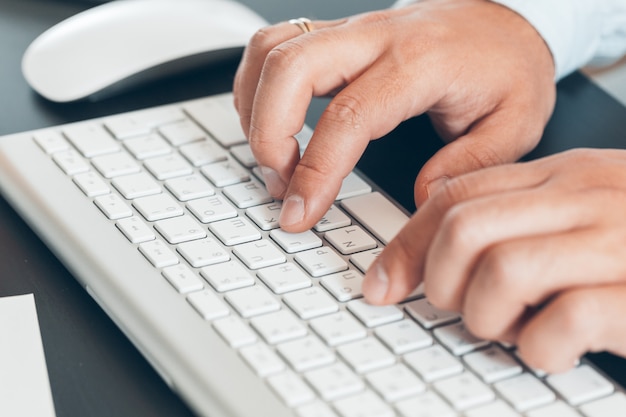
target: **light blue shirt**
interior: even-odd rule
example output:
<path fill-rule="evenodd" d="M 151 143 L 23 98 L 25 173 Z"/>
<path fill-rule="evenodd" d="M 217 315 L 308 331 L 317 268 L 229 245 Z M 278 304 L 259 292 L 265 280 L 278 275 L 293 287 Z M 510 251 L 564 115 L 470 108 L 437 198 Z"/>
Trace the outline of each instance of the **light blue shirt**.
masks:
<path fill-rule="evenodd" d="M 586 64 L 605 65 L 615 61 L 626 53 L 626 0 L 491 0 L 517 12 L 533 25 L 545 41 L 551 51 L 555 62 L 556 78 L 558 80 Z M 420 0 L 400 0 L 395 3 L 395 7 L 413 3 Z"/>

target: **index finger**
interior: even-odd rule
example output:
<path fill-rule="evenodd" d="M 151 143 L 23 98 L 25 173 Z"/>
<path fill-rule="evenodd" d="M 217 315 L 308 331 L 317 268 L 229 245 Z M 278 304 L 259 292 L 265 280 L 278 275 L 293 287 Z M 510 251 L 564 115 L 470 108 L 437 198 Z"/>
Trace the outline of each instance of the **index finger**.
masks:
<path fill-rule="evenodd" d="M 268 190 L 276 197 L 281 197 L 299 160 L 298 146 L 293 138 L 303 127 L 307 110 L 312 97 L 326 94 L 351 81 L 371 63 L 378 52 L 374 45 L 370 42 L 368 48 L 363 48 L 363 37 L 344 34 L 344 24 L 332 27 L 324 27 L 280 43 L 268 52 L 261 69 L 251 108 L 249 135 L 249 139 L 252 150 L 264 173 Z"/>

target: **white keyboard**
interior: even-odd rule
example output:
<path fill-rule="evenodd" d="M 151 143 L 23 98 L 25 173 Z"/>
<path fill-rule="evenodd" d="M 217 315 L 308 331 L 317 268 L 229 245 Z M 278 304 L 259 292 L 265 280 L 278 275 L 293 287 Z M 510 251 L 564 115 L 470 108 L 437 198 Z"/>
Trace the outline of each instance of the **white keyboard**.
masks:
<path fill-rule="evenodd" d="M 349 174 L 334 205 L 312 230 L 294 235 L 279 230 L 277 220 L 281 204 L 269 195 L 239 125 L 230 94 L 186 102 L 0 138 L 0 181 L 2 192 L 141 351 L 168 384 L 182 396 L 198 414 L 211 416 L 390 417 L 512 417 L 609 417 L 626 415 L 626 397 L 621 389 L 585 360 L 569 373 L 546 376 L 523 365 L 513 348 L 475 338 L 467 332 L 460 316 L 433 308 L 418 290 L 397 306 L 374 307 L 365 303 L 360 290 L 365 270 L 408 219 L 407 214 L 357 173 Z M 298 138 L 303 150 L 311 132 L 304 130 Z"/>

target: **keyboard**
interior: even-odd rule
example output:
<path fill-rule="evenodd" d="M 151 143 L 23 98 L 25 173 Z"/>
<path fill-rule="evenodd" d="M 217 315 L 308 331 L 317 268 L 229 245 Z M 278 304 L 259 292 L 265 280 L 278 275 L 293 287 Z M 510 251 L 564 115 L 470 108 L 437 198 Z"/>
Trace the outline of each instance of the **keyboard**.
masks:
<path fill-rule="evenodd" d="M 410 216 L 357 170 L 346 177 L 335 204 L 311 230 L 293 235 L 280 230 L 277 221 L 282 203 L 270 197 L 240 127 L 230 93 L 190 101 L 7 136 L 0 138 L 0 184 L 3 194 L 154 367 L 166 383 L 200 415 L 215 417 L 287 416 L 310 417 L 574 417 L 624 416 L 626 405 L 625 391 L 584 358 L 568 373 L 549 376 L 528 367 L 518 358 L 514 347 L 475 338 L 465 328 L 461 316 L 432 307 L 419 288 L 398 305 L 374 307 L 365 302 L 360 291 L 365 271 Z M 312 133 L 307 127 L 296 136 L 303 152 Z"/>

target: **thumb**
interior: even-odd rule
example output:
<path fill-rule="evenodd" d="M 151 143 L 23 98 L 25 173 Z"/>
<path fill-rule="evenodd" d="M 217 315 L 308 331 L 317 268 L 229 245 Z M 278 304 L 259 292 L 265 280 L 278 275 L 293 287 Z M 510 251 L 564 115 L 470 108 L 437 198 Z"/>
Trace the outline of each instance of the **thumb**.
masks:
<path fill-rule="evenodd" d="M 463 174 L 487 167 L 516 161 L 535 147 L 541 136 L 545 122 L 533 123 L 526 120 L 521 123 L 520 117 L 504 111 L 490 115 L 472 127 L 469 132 L 448 144 L 438 151 L 422 168 L 417 177 L 414 188 L 415 203 L 419 207 L 444 183 L 449 179 Z"/>

